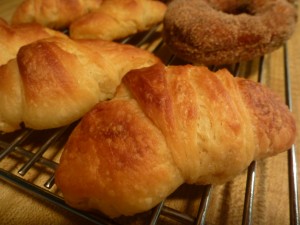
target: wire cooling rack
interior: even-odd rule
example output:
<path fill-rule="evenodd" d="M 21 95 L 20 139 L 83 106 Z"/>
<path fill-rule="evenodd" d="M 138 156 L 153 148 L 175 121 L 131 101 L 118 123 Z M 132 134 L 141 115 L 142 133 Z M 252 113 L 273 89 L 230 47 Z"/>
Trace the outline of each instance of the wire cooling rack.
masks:
<path fill-rule="evenodd" d="M 66 205 L 61 194 L 55 185 L 54 174 L 57 167 L 62 148 L 68 136 L 77 123 L 74 123 L 69 126 L 45 131 L 37 131 L 28 129 L 24 129 L 10 134 L 0 134 L 0 178 L 5 181 L 26 191 L 33 195 L 44 199 L 77 215 L 95 224 L 107 225 L 110 224 L 121 224 L 121 222 L 110 219 L 102 215 L 89 213 L 80 211 Z M 197 215 L 191 215 L 166 205 L 164 201 L 151 211 L 150 216 L 143 224 L 156 225 L 162 216 L 183 224 L 205 224 L 207 212 L 209 208 L 212 193 L 215 189 L 210 185 L 202 186 L 202 194 L 198 204 Z M 138 47 L 147 49 L 160 57 L 165 64 L 176 64 L 177 58 L 168 51 L 160 37 L 161 26 L 157 26 L 147 32 L 127 38 L 120 42 L 125 43 L 132 44 Z M 288 152 L 288 162 L 289 193 L 287 197 L 289 198 L 290 220 L 285 222 L 293 225 L 300 224 L 299 219 L 298 193 L 297 178 L 297 165 L 295 151 L 295 145 Z M 248 168 L 247 178 L 245 186 L 244 209 L 241 223 L 247 225 L 253 224 L 253 203 L 255 199 L 256 163 L 254 160 Z M 286 103 L 292 111 L 292 103 L 288 54 L 288 49 L 286 44 L 283 48 L 284 73 L 283 71 Z M 258 65 L 258 82 L 263 81 L 264 61 L 264 57 L 260 57 Z M 240 63 L 229 68 L 234 76 L 240 76 Z M 32 180 L 28 174 L 34 174 L 35 178 Z M 218 69 L 213 67 L 212 70 Z M 12 167 L 7 165 L 15 165 Z"/>

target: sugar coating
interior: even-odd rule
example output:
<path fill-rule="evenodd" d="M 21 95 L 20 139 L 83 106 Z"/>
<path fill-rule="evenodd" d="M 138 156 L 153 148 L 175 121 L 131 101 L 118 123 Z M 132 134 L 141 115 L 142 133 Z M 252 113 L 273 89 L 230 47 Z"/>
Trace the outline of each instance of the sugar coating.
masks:
<path fill-rule="evenodd" d="M 242 61 L 246 61 L 270 52 L 280 47 L 286 41 L 290 38 L 295 28 L 297 19 L 297 13 L 295 5 L 291 1 L 283 0 L 243 0 L 239 1 L 233 0 L 174 0 L 169 4 L 164 20 L 164 40 L 173 53 L 187 61 L 198 64 L 215 65 L 230 64 Z"/>

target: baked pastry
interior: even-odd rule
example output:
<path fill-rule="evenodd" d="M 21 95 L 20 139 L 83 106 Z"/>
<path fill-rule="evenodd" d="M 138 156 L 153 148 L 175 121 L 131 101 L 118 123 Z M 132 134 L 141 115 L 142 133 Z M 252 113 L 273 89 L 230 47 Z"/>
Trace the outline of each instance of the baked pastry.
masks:
<path fill-rule="evenodd" d="M 87 40 L 75 41 L 68 38 L 47 38 L 22 47 L 19 51 L 16 59 L 10 60 L 7 64 L 0 66 L 0 130 L 7 132 L 13 131 L 19 128 L 21 122 L 24 122 L 25 126 L 35 129 L 46 129 L 58 127 L 70 124 L 79 118 L 88 111 L 99 101 L 108 99 L 113 97 L 115 90 L 121 79 L 129 70 L 151 65 L 159 61 L 159 59 L 149 52 L 130 45 L 122 44 L 99 40 Z"/>
<path fill-rule="evenodd" d="M 167 7 L 163 2 L 150 0 L 104 0 L 100 8 L 94 12 L 85 15 L 72 23 L 70 27 L 70 36 L 77 39 L 88 38 L 96 39 L 97 38 L 105 40 L 114 40 L 124 38 L 130 35 L 150 29 L 154 25 L 162 21 Z"/>
<path fill-rule="evenodd" d="M 175 0 L 169 3 L 164 20 L 164 29 L 163 33 L 165 42 L 173 53 L 186 61 L 198 64 L 214 65 L 231 64 L 238 62 L 250 60 L 254 58 L 268 53 L 278 48 L 291 37 L 295 29 L 297 20 L 297 10 L 292 1 L 282 0 L 256 0 L 252 1 L 248 0 L 239 1 L 233 0 Z"/>
<path fill-rule="evenodd" d="M 11 26 L 4 20 L 0 18 L 0 53 L 1 51 L 0 58 L 0 65 L 5 64 L 11 59 L 15 58 L 19 49 L 23 46 L 38 40 L 51 37 L 66 37 L 63 33 L 46 28 L 38 24 L 33 23 L 29 24 Z"/>
<path fill-rule="evenodd" d="M 48 27 L 55 29 L 66 29 L 70 24 L 72 22 L 83 15 L 88 13 L 100 7 L 102 0 L 50 0 L 24 0 L 17 8 L 13 15 L 12 20 L 12 24 L 20 24 L 27 23 L 36 22 Z"/>
<path fill-rule="evenodd" d="M 115 97 L 111 100 L 99 103 L 86 114 L 73 131 L 62 154 L 55 178 L 56 184 L 63 194 L 65 201 L 73 207 L 84 210 L 99 210 L 109 216 L 132 215 L 152 208 L 185 182 L 193 184 L 218 184 L 228 181 L 246 169 L 252 161 L 275 155 L 289 149 L 295 140 L 296 128 L 294 117 L 282 100 L 264 86 L 249 80 L 234 77 L 225 69 L 213 73 L 205 67 L 187 66 L 165 66 L 159 63 L 150 67 L 131 71 L 125 75 Z"/>

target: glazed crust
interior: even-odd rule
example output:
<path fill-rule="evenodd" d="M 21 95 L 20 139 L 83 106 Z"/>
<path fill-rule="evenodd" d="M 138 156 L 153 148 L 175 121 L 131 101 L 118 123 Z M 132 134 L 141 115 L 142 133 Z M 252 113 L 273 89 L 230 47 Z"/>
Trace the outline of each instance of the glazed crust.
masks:
<path fill-rule="evenodd" d="M 242 61 L 246 61 L 270 52 L 276 49 L 289 39 L 295 29 L 297 18 L 297 10 L 293 4 L 285 0 L 256 0 L 252 1 L 246 0 L 241 1 L 209 0 L 174 0 L 169 5 L 164 20 L 164 38 L 171 51 L 185 60 L 193 63 L 211 65 L 230 64 Z"/>
<path fill-rule="evenodd" d="M 296 134 L 295 119 L 285 104 L 268 89 L 257 83 L 234 77 L 225 69 L 213 73 L 205 67 L 187 66 L 165 66 L 159 63 L 148 68 L 130 71 L 123 79 L 115 98 L 110 101 L 98 103 L 90 112 L 86 114 L 70 136 L 63 153 L 56 174 L 56 184 L 61 190 L 67 203 L 74 207 L 86 210 L 97 209 L 110 216 L 131 215 L 152 208 L 166 197 L 184 182 L 202 184 L 218 184 L 228 181 L 246 169 L 252 161 L 277 154 L 289 149 L 295 140 Z"/>

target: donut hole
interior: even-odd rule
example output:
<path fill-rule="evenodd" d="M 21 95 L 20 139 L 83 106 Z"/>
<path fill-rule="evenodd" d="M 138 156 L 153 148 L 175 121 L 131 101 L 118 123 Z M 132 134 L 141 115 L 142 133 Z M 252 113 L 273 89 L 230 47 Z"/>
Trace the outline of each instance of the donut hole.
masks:
<path fill-rule="evenodd" d="M 224 13 L 236 15 L 245 14 L 251 15 L 255 15 L 255 14 L 250 6 L 250 5 L 245 4 L 243 5 L 239 5 L 236 7 L 229 8 L 221 11 L 225 12 Z"/>
<path fill-rule="evenodd" d="M 250 4 L 249 1 L 232 1 L 228 0 L 226 1 L 218 0 L 220 1 L 213 0 L 215 1 L 208 1 L 207 4 L 214 9 L 218 11 L 220 11 L 227 14 L 238 15 L 242 14 L 255 15 L 255 12 L 253 4 Z"/>

